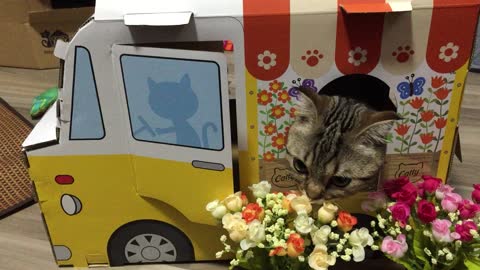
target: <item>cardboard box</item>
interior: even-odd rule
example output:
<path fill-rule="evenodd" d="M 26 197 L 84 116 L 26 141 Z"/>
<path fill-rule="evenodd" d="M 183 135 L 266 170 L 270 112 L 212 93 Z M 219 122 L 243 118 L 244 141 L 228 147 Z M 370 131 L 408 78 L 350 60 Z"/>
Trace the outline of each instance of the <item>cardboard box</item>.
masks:
<path fill-rule="evenodd" d="M 291 169 L 286 159 L 286 145 L 289 127 L 295 119 L 294 107 L 298 101 L 298 85 L 305 85 L 319 94 L 353 96 L 380 110 L 394 110 L 402 117 L 385 138 L 388 142 L 385 161 L 367 188 L 374 189 L 381 185 L 379 179 L 408 176 L 417 181 L 422 174 L 431 174 L 446 179 L 456 141 L 456 130 L 480 4 L 478 0 L 392 0 L 388 1 L 366 0 L 324 0 L 313 3 L 309 0 L 203 0 L 155 1 L 97 0 L 95 19 L 84 25 L 70 42 L 58 42 L 54 54 L 65 61 L 58 102 L 44 116 L 23 144 L 58 265 L 66 266 L 120 265 L 133 263 L 202 261 L 215 259 L 215 251 L 223 248 L 217 240 L 223 232 L 205 210 L 206 203 L 240 190 L 248 193 L 248 186 L 262 179 L 270 180 L 275 189 L 290 189 L 302 184 L 303 178 Z M 351 212 L 361 213 L 360 203 L 367 190 L 359 190 L 355 195 L 337 199 L 338 203 Z M 231 40 L 235 47 L 230 65 L 219 50 L 223 40 Z"/>
<path fill-rule="evenodd" d="M 35 0 L 15 1 L 7 0 L 0 3 L 0 30 L 7 38 L 2 39 L 0 43 L 0 65 L 5 66 L 29 68 L 41 69 L 50 68 L 55 68 L 59 66 L 59 60 L 53 55 L 53 51 L 56 40 L 60 39 L 66 41 L 70 40 L 78 29 L 93 13 L 93 8 L 86 8 L 59 10 L 55 10 L 51 9 L 46 1 Z"/>

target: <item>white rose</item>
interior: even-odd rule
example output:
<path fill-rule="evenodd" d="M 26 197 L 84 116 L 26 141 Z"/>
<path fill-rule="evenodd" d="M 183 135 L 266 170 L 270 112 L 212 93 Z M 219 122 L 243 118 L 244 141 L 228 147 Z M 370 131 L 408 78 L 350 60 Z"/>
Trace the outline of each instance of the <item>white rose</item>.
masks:
<path fill-rule="evenodd" d="M 293 210 L 297 212 L 297 214 L 309 214 L 312 210 L 312 206 L 308 197 L 304 195 L 300 196 L 297 196 L 291 200 L 290 205 Z"/>
<path fill-rule="evenodd" d="M 328 254 L 327 247 L 324 245 L 317 245 L 309 256 L 308 260 L 309 266 L 315 270 L 327 270 L 329 266 L 331 266 L 335 265 L 336 259 L 335 257 Z"/>
<path fill-rule="evenodd" d="M 306 214 L 299 214 L 294 221 L 294 225 L 296 230 L 301 234 L 307 234 L 311 232 L 314 221 L 313 219 Z"/>
<path fill-rule="evenodd" d="M 227 208 L 217 200 L 216 200 L 207 204 L 206 209 L 208 211 L 212 214 L 212 216 L 218 219 L 222 219 L 222 218 L 227 212 Z"/>
<path fill-rule="evenodd" d="M 318 220 L 324 224 L 328 224 L 329 223 L 334 219 L 336 214 L 338 210 L 338 207 L 335 205 L 331 203 L 326 202 L 323 205 L 318 211 Z"/>
<path fill-rule="evenodd" d="M 246 238 L 247 234 L 248 226 L 246 223 L 246 221 L 242 219 L 238 220 L 239 219 L 233 219 L 229 225 L 230 225 L 228 230 L 230 239 L 235 242 L 239 242 Z"/>
<path fill-rule="evenodd" d="M 232 224 L 235 222 L 242 220 L 242 215 L 241 213 L 237 213 L 233 214 L 230 213 L 226 214 L 225 214 L 222 219 L 223 228 L 227 230 L 227 231 L 231 230 Z"/>
<path fill-rule="evenodd" d="M 373 245 L 373 239 L 371 235 L 369 233 L 368 229 L 364 228 L 360 228 L 362 229 L 357 229 L 350 233 L 349 242 L 352 246 L 353 253 L 352 253 L 354 262 L 358 262 L 363 261 L 365 258 L 365 254 L 364 247 Z"/>
<path fill-rule="evenodd" d="M 258 244 L 266 239 L 264 226 L 260 221 L 256 220 L 254 220 L 248 225 L 248 229 L 247 234 L 245 239 L 244 239 L 240 242 L 240 246 L 243 250 L 247 250 L 250 248 L 257 246 Z"/>
<path fill-rule="evenodd" d="M 241 192 L 237 192 L 237 193 L 230 195 L 223 200 L 223 203 L 229 211 L 237 212 L 241 210 L 243 205 L 243 202 L 241 198 Z"/>
<path fill-rule="evenodd" d="M 268 193 L 269 193 L 271 189 L 271 185 L 269 182 L 265 181 L 262 181 L 257 184 L 254 184 L 248 189 L 252 190 L 253 194 L 256 198 L 265 198 Z"/>
<path fill-rule="evenodd" d="M 323 245 L 327 243 L 328 242 L 328 238 L 331 231 L 331 227 L 327 225 L 325 225 L 321 227 L 310 236 L 312 236 L 312 240 L 315 246 L 316 245 Z"/>

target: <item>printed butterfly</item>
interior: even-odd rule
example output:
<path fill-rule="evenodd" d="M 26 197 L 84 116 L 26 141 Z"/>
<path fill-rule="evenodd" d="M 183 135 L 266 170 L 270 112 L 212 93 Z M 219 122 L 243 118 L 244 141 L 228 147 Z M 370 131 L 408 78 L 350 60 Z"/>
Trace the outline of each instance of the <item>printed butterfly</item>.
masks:
<path fill-rule="evenodd" d="M 423 92 L 423 87 L 426 83 L 426 79 L 423 77 L 419 77 L 415 79 L 414 80 L 415 75 L 411 73 L 411 76 L 407 76 L 404 78 L 408 81 L 402 82 L 397 86 L 397 90 L 400 94 L 401 99 L 405 99 L 414 95 L 420 96 Z"/>
<path fill-rule="evenodd" d="M 301 86 L 307 88 L 311 89 L 313 91 L 318 92 L 318 88 L 315 85 L 315 81 L 311 79 L 305 79 L 302 83 L 300 78 L 296 79 L 298 80 L 293 80 L 292 83 L 294 86 L 289 89 L 288 94 L 292 97 L 296 98 L 298 101 L 298 97 L 300 93 L 298 88 Z"/>

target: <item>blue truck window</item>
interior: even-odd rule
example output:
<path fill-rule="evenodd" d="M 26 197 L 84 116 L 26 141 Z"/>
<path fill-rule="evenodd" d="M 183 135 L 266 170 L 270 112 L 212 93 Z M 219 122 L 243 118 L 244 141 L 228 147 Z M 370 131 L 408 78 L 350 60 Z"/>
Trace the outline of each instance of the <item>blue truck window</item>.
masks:
<path fill-rule="evenodd" d="M 213 150 L 222 150 L 224 146 L 221 95 L 220 68 L 216 62 L 185 59 L 179 59 L 130 55 L 121 55 L 121 61 L 122 73 L 125 87 L 132 134 L 135 140 Z"/>
<path fill-rule="evenodd" d="M 76 47 L 75 53 L 74 74 L 72 93 L 72 110 L 70 132 L 70 140 L 95 140 L 102 139 L 105 134 L 102 116 L 98 96 L 94 73 L 89 51 L 83 47 Z"/>

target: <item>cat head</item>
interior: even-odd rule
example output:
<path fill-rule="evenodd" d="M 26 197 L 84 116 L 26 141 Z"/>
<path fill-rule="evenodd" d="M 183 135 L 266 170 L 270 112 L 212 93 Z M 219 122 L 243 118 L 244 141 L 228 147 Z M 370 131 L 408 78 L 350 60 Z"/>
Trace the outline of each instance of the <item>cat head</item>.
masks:
<path fill-rule="evenodd" d="M 299 101 L 296 105 L 296 117 L 290 129 L 287 144 L 287 159 L 294 170 L 304 178 L 304 187 L 307 194 L 311 199 L 333 199 L 347 196 L 376 187 L 376 176 L 384 161 L 386 149 L 386 136 L 392 127 L 395 120 L 399 119 L 396 113 L 392 111 L 374 111 L 358 101 L 344 97 L 320 95 L 306 88 L 302 87 L 300 91 Z"/>
<path fill-rule="evenodd" d="M 191 117 L 198 109 L 198 99 L 191 87 L 190 77 L 186 74 L 181 78 L 180 82 L 156 82 L 148 77 L 149 96 L 148 98 L 151 109 L 159 116 L 173 120 L 185 120 Z"/>

